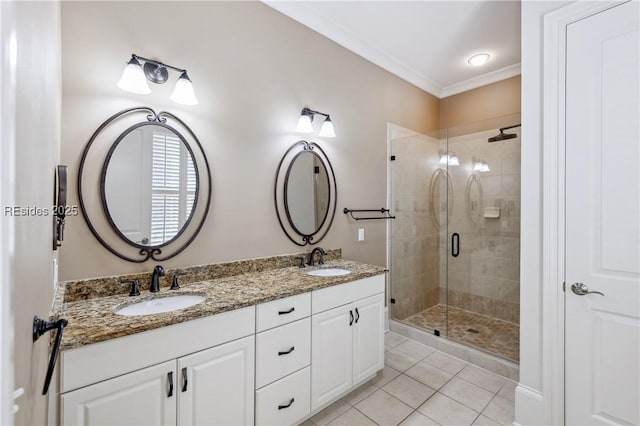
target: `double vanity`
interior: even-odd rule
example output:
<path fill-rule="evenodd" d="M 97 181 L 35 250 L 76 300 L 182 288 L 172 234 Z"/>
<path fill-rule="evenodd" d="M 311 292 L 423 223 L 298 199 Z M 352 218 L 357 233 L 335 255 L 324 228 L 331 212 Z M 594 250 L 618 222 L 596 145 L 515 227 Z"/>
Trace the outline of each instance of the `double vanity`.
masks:
<path fill-rule="evenodd" d="M 48 375 L 59 350 L 57 374 L 50 392 L 50 425 L 288 425 L 300 423 L 372 377 L 384 366 L 385 268 L 343 260 L 339 249 L 325 251 L 316 245 L 305 262 L 305 253 L 167 270 L 157 265 L 182 253 L 200 233 L 211 206 L 212 182 L 209 163 L 199 139 L 184 121 L 169 112 L 133 106 L 114 114 L 98 127 L 83 150 L 78 172 L 78 199 L 83 218 L 94 237 L 108 252 L 129 263 L 155 263 L 151 273 L 62 282 L 55 296 L 52 319 L 65 331 L 56 338 Z M 286 237 L 298 247 L 314 246 L 326 236 L 334 220 L 337 204 L 337 188 L 333 168 L 323 149 L 316 142 L 298 141 L 287 150 L 278 165 L 273 189 L 276 217 Z"/>
<path fill-rule="evenodd" d="M 384 365 L 384 299 L 385 281 L 383 268 L 340 259 L 340 250 L 328 251 L 325 265 L 300 268 L 296 255 L 252 260 L 167 271 L 159 292 L 148 292 L 149 274 L 63 283 L 58 291 L 55 314 L 69 320 L 62 339 L 59 366 L 57 423 L 63 425 L 125 424 L 182 425 L 208 424 L 229 425 L 279 425 L 298 424 L 375 375 Z M 119 281 L 139 278 L 141 296 L 129 296 L 129 288 Z M 181 275 L 180 289 L 171 290 L 169 284 L 174 273 Z"/>

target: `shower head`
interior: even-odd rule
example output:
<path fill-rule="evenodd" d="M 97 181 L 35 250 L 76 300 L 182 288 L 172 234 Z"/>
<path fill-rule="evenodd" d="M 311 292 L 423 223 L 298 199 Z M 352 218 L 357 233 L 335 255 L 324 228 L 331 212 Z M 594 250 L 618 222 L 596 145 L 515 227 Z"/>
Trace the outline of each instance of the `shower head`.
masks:
<path fill-rule="evenodd" d="M 521 124 L 516 124 L 516 125 L 505 127 L 499 129 L 500 133 L 500 134 L 490 138 L 488 140 L 489 143 L 493 142 L 502 141 L 515 138 L 519 136 L 516 134 L 506 134 L 505 135 L 504 130 L 515 128 L 521 126 Z"/>
<path fill-rule="evenodd" d="M 517 136 L 516 134 L 505 134 L 501 128 L 500 130 L 500 134 L 495 136 L 488 139 L 488 142 L 494 142 L 506 140 L 514 138 L 518 137 Z"/>

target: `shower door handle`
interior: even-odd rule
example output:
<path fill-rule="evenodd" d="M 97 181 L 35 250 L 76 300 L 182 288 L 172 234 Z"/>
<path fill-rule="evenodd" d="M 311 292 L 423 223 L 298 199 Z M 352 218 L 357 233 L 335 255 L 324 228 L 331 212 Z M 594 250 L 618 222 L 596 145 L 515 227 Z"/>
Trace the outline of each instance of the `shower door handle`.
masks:
<path fill-rule="evenodd" d="M 453 233 L 451 239 L 451 253 L 453 257 L 458 257 L 460 252 L 460 237 L 458 233 Z"/>

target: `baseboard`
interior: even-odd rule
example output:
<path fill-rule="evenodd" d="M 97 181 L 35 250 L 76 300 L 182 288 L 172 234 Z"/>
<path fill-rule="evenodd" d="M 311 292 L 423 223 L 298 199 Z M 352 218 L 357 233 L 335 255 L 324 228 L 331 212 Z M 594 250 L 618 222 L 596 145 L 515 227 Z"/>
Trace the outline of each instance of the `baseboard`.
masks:
<path fill-rule="evenodd" d="M 543 416 L 544 410 L 544 399 L 542 393 L 536 390 L 527 387 L 519 383 L 515 391 L 515 416 L 514 425 L 543 425 L 547 424 L 544 420 Z"/>

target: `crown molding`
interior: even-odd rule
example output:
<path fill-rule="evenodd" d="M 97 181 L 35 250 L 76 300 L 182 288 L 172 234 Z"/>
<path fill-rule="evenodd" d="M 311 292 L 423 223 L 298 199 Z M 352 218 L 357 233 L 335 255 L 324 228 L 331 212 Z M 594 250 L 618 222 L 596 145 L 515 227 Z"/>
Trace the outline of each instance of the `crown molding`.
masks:
<path fill-rule="evenodd" d="M 469 79 L 465 80 L 443 88 L 441 92 L 440 98 L 444 98 L 490 84 L 510 78 L 521 74 L 521 64 L 519 63 L 494 71 Z"/>
<path fill-rule="evenodd" d="M 442 87 L 434 82 L 429 78 L 390 55 L 381 51 L 373 45 L 361 39 L 348 29 L 332 20 L 309 4 L 301 1 L 286 1 L 262 0 L 263 3 L 328 38 L 347 49 L 408 82 L 439 98 Z"/>
<path fill-rule="evenodd" d="M 444 87 L 436 83 L 432 79 L 389 54 L 385 53 L 372 44 L 360 38 L 347 28 L 337 23 L 307 2 L 297 1 L 261 0 L 264 4 L 317 32 L 356 54 L 439 99 L 503 80 L 520 74 L 520 63 L 516 64 Z"/>

